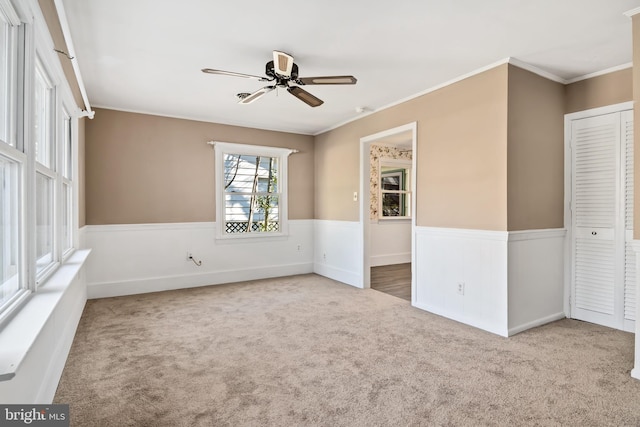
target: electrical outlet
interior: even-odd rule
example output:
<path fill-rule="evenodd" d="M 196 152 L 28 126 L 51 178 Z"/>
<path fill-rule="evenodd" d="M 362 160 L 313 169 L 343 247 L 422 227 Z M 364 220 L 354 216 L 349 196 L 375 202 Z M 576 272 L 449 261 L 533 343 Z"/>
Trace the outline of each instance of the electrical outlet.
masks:
<path fill-rule="evenodd" d="M 457 287 L 457 291 L 459 295 L 464 295 L 465 289 L 465 283 L 463 282 L 458 282 Z"/>
<path fill-rule="evenodd" d="M 359 193 L 355 192 L 353 194 L 353 201 L 356 202 L 358 201 L 358 194 Z"/>

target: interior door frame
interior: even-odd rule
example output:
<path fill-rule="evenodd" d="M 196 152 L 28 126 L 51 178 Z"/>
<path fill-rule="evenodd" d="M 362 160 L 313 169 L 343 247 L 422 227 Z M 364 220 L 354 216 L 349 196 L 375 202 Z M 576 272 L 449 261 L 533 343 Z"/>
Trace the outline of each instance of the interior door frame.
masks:
<path fill-rule="evenodd" d="M 394 135 L 410 131 L 412 136 L 411 194 L 411 285 L 412 305 L 415 305 L 416 295 L 415 236 L 416 219 L 417 157 L 417 123 L 416 121 L 360 138 L 360 202 L 359 206 L 360 232 L 362 247 L 361 271 L 362 283 L 362 288 L 370 288 L 370 226 L 371 222 L 370 215 L 370 147 L 375 142 Z"/>
<path fill-rule="evenodd" d="M 571 122 L 575 120 L 615 113 L 633 109 L 633 101 L 621 103 L 581 111 L 565 115 L 564 122 L 564 225 L 566 232 L 565 244 L 564 293 L 564 310 L 566 317 L 573 318 L 572 308 L 573 286 L 573 267 L 572 244 L 573 239 L 571 202 L 572 198 L 572 176 L 573 172 L 572 163 L 571 140 Z"/>

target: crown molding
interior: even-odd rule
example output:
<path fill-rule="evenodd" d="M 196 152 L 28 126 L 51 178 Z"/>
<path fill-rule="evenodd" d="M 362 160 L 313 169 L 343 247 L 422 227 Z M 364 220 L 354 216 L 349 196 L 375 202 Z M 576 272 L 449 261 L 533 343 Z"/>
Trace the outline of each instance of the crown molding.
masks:
<path fill-rule="evenodd" d="M 630 62 L 613 67 L 581 76 L 570 79 L 566 81 L 566 84 L 569 84 L 584 80 L 618 71 L 630 68 L 632 68 L 633 64 L 634 63 Z"/>
<path fill-rule="evenodd" d="M 634 16 L 635 15 L 640 13 L 640 7 L 629 10 L 630 11 L 624 12 L 624 15 L 630 18 Z"/>
<path fill-rule="evenodd" d="M 536 67 L 525 62 L 512 57 L 508 57 L 472 71 L 417 93 L 381 107 L 360 115 L 351 119 L 345 120 L 313 134 L 313 136 L 317 136 L 363 118 L 370 115 L 393 107 L 419 97 L 451 85 L 466 79 L 490 70 L 505 64 L 510 64 L 526 70 L 545 78 L 559 83 L 566 84 L 566 80 L 540 68 Z"/>

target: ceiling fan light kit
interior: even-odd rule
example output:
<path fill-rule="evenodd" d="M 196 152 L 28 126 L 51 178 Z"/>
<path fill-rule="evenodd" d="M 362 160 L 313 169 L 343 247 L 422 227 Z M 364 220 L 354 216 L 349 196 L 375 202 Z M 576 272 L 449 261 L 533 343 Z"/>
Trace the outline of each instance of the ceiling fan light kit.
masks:
<path fill-rule="evenodd" d="M 294 62 L 294 58 L 290 55 L 284 52 L 278 51 L 273 51 L 273 60 L 266 63 L 265 70 L 266 77 L 207 68 L 201 70 L 205 73 L 259 80 L 265 82 L 273 82 L 273 84 L 262 88 L 252 93 L 241 93 L 237 94 L 240 104 L 249 104 L 257 100 L 266 94 L 277 88 L 285 88 L 291 94 L 303 102 L 312 107 L 318 107 L 325 102 L 300 87 L 306 85 L 351 85 L 356 84 L 357 80 L 354 76 L 325 76 L 300 78 L 298 74 L 298 66 Z"/>

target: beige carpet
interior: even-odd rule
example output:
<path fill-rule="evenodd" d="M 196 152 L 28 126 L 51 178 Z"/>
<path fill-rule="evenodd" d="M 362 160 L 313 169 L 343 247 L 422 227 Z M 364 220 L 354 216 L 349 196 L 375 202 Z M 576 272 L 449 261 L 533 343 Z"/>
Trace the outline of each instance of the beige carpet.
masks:
<path fill-rule="evenodd" d="M 640 382 L 629 377 L 633 362 L 633 334 L 566 319 L 506 339 L 412 308 L 408 302 L 373 290 L 360 290 L 314 275 L 306 275 L 236 284 L 88 301 L 54 402 L 70 404 L 72 426 L 330 426 L 495 425 L 640 426 Z"/>

